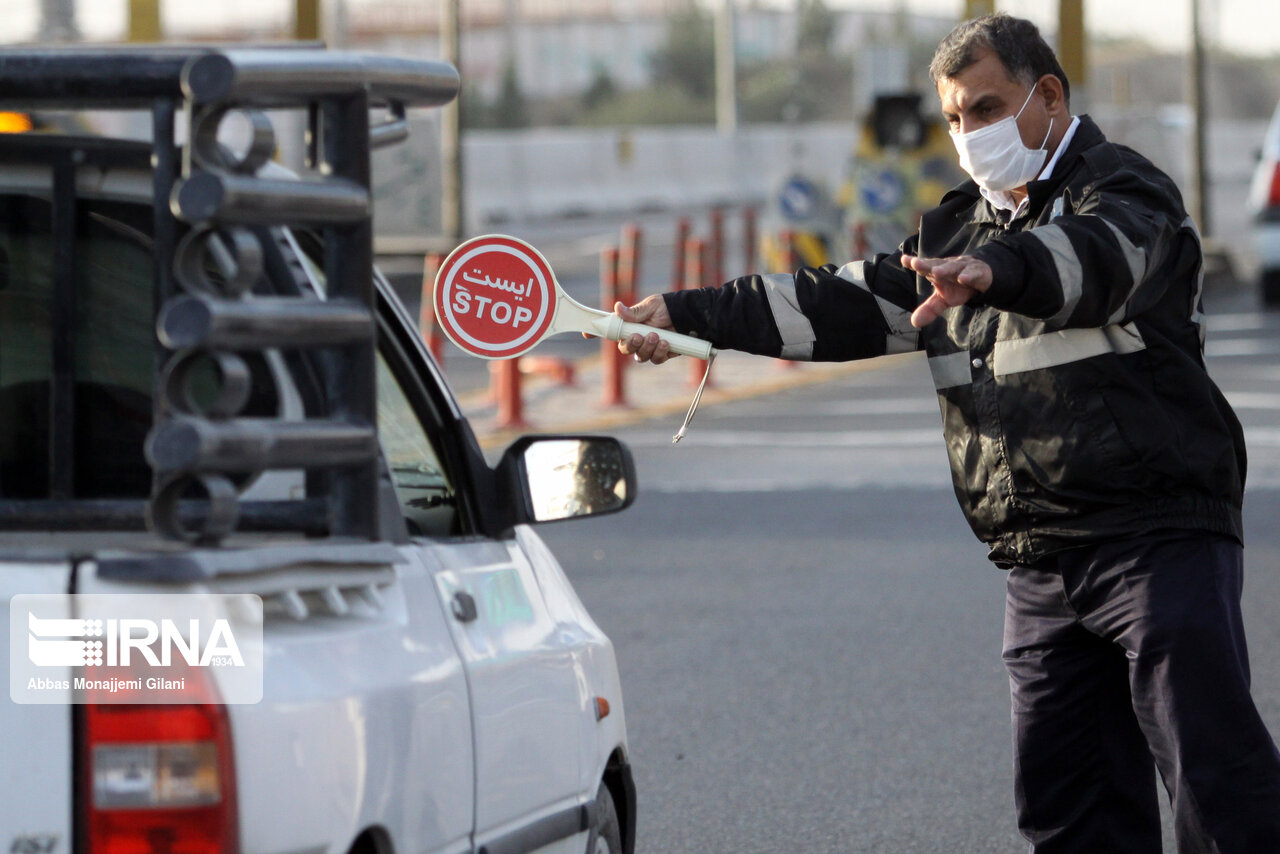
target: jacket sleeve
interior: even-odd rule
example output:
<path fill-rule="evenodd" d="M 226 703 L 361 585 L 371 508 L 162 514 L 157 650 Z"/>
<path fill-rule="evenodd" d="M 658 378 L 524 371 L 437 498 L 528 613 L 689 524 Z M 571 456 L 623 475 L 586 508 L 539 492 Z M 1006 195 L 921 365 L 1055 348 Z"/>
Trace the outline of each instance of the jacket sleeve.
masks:
<path fill-rule="evenodd" d="M 711 341 L 716 347 L 799 361 L 844 361 L 918 349 L 919 332 L 910 325 L 909 317 L 917 302 L 914 274 L 901 267 L 896 253 L 841 266 L 803 267 L 793 274 L 752 275 L 718 286 L 663 295 L 675 329 Z M 914 253 L 914 236 L 902 248 Z"/>
<path fill-rule="evenodd" d="M 1182 207 L 1176 185 L 1152 167 L 1141 169 L 1117 163 L 1089 184 L 1072 211 L 1030 230 L 1002 234 L 973 253 L 992 267 L 993 283 L 982 299 L 987 305 L 1044 321 L 1049 329 L 1097 327 L 1126 322 L 1160 301 L 1172 283 L 1192 279 L 1200 262 L 1199 237 Z"/>

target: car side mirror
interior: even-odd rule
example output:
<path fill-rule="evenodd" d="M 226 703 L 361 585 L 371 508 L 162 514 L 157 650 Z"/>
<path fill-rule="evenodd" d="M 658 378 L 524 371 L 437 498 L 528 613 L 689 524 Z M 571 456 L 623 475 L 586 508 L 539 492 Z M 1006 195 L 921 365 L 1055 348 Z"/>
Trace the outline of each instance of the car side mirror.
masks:
<path fill-rule="evenodd" d="M 520 439 L 505 452 L 496 469 L 506 499 L 514 504 L 513 524 L 546 522 L 618 512 L 630 506 L 637 495 L 634 462 L 628 449 L 616 439 L 609 437 L 574 436 L 531 436 Z"/>

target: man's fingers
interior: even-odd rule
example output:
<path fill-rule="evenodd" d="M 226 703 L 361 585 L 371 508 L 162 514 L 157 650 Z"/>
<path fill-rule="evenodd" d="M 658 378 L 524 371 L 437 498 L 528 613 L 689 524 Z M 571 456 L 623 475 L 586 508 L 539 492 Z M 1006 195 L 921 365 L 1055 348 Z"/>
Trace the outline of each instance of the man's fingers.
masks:
<path fill-rule="evenodd" d="M 993 271 L 989 265 L 979 259 L 970 259 L 970 263 L 966 264 L 964 271 L 956 279 L 963 285 L 979 292 L 986 292 L 991 286 L 993 282 Z"/>
<path fill-rule="evenodd" d="M 922 276 L 935 286 L 944 287 L 951 285 L 975 290 L 981 292 L 986 290 L 991 284 L 992 275 L 990 267 L 984 262 L 972 256 L 962 256 L 940 259 L 903 255 L 901 261 L 904 267 Z"/>
<path fill-rule="evenodd" d="M 901 264 L 907 269 L 918 274 L 927 276 L 929 272 L 936 263 L 934 259 L 920 258 L 922 257 L 903 254 L 900 259 Z"/>
<path fill-rule="evenodd" d="M 936 320 L 947 307 L 946 304 L 936 292 L 915 309 L 910 318 L 910 322 L 914 328 L 922 328 Z"/>
<path fill-rule="evenodd" d="M 962 258 L 941 260 L 932 265 L 930 272 L 926 276 L 931 282 L 947 284 L 963 284 L 960 279 L 967 266 L 966 259 Z"/>
<path fill-rule="evenodd" d="M 641 323 L 661 328 L 670 328 L 670 319 L 666 311 L 665 303 L 660 295 L 652 295 L 631 306 L 627 306 L 620 302 L 615 304 L 614 311 L 627 322 Z"/>
<path fill-rule="evenodd" d="M 932 282 L 941 281 L 945 282 L 950 281 L 965 284 L 965 279 L 969 277 L 970 268 L 975 259 L 964 256 L 960 256 L 948 258 L 924 258 L 916 256 L 902 255 L 902 262 L 904 267 L 928 279 Z"/>
<path fill-rule="evenodd" d="M 969 256 L 960 256 L 942 259 L 922 258 L 905 254 L 900 258 L 903 266 L 925 278 L 933 287 L 933 293 L 912 313 L 911 322 L 915 328 L 922 328 L 935 320 L 948 308 L 965 304 L 992 285 L 992 269 L 982 260 Z"/>
<path fill-rule="evenodd" d="M 655 333 L 650 333 L 645 336 L 634 334 L 618 342 L 621 353 L 633 355 L 638 362 L 651 362 L 655 364 L 661 364 L 678 354 L 671 354 L 669 344 Z"/>
<path fill-rule="evenodd" d="M 964 261 L 964 256 L 957 256 L 946 258 L 934 258 L 902 254 L 901 259 L 903 266 L 913 271 L 927 276 L 947 267 Z"/>

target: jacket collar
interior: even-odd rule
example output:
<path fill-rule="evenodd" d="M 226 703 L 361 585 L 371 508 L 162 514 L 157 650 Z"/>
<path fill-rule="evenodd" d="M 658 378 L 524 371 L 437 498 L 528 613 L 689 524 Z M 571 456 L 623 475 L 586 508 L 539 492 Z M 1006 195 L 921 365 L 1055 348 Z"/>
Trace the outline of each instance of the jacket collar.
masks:
<path fill-rule="evenodd" d="M 1027 209 L 1034 217 L 1048 200 L 1057 195 L 1060 188 L 1072 174 L 1084 152 L 1106 141 L 1106 137 L 1089 115 L 1080 115 L 1080 124 L 1067 148 L 1059 159 L 1050 178 L 1044 181 L 1032 181 L 1027 184 L 1030 203 Z M 944 196 L 941 204 L 967 197 L 973 206 L 972 214 L 969 218 L 972 223 L 1004 224 L 1007 220 L 1008 213 L 1000 211 L 982 197 L 976 182 L 969 179 L 951 190 Z"/>

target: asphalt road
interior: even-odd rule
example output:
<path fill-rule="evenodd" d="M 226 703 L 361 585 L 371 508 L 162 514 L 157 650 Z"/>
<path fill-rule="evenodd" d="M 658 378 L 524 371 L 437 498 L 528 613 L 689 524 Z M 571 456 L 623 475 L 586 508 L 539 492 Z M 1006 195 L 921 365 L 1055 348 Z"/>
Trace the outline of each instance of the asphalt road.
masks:
<path fill-rule="evenodd" d="M 640 801 L 639 851 L 661 854 L 777 851 L 980 854 L 1024 852 L 1013 818 L 1006 678 L 999 660 L 1004 578 L 968 530 L 951 495 L 928 372 L 917 356 L 884 360 L 859 374 L 766 398 L 728 403 L 701 412 L 687 440 L 673 449 L 667 419 L 614 431 L 631 445 L 638 463 L 642 495 L 626 514 L 543 530 L 595 618 L 614 640 L 618 652 Z M 1280 474 L 1280 316 L 1255 313 L 1248 294 L 1221 298 L 1210 341 L 1211 369 L 1238 408 L 1250 442 L 1246 608 L 1257 699 L 1275 734 L 1280 731 Z"/>

